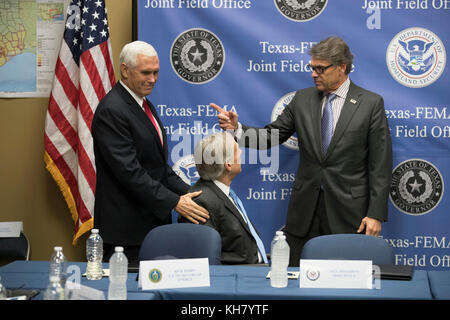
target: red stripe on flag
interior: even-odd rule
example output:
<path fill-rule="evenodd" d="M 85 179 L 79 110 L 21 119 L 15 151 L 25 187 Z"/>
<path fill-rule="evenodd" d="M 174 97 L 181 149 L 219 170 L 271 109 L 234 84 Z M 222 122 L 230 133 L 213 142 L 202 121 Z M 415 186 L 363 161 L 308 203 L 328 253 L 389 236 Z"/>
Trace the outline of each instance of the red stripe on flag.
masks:
<path fill-rule="evenodd" d="M 99 101 L 104 97 L 106 93 L 104 89 L 102 79 L 101 79 L 95 63 L 92 56 L 90 51 L 85 51 L 81 56 L 81 60 L 90 79 L 95 92 Z"/>
<path fill-rule="evenodd" d="M 78 158 L 80 162 L 80 166 L 82 171 L 86 178 L 93 192 L 95 191 L 95 169 L 82 143 L 79 138 L 78 134 L 73 127 L 69 123 L 51 94 L 50 98 L 50 102 L 48 112 L 53 121 L 72 149 L 78 154 Z M 47 151 L 50 155 L 52 154 Z"/>
<path fill-rule="evenodd" d="M 46 150 L 52 159 L 56 167 L 60 173 L 63 177 L 74 199 L 78 215 L 78 219 L 82 221 L 90 220 L 91 216 L 82 199 L 80 194 L 76 177 L 73 174 L 70 168 L 64 159 L 53 144 L 46 133 L 44 136 L 44 140 Z M 75 220 L 76 226 L 76 230 L 78 230 L 78 224 Z"/>
<path fill-rule="evenodd" d="M 112 88 L 115 84 L 115 77 L 113 67 L 113 63 L 110 54 L 109 49 L 108 42 L 104 42 L 100 44 L 100 48 L 102 52 L 107 68 L 109 76 L 109 78 L 111 86 Z"/>
<path fill-rule="evenodd" d="M 59 56 L 56 63 L 55 73 L 55 77 L 57 78 L 61 85 L 68 99 L 75 108 L 77 107 L 78 103 L 78 89 L 74 84 L 69 75 L 65 67 L 60 58 Z"/>
<path fill-rule="evenodd" d="M 55 99 L 51 93 L 49 103 L 48 112 L 49 116 L 53 119 L 53 121 L 58 128 L 69 144 L 71 148 L 77 151 L 77 133 L 75 130 L 66 118 Z"/>
<path fill-rule="evenodd" d="M 95 169 L 88 154 L 85 149 L 85 148 L 82 143 L 79 139 L 79 137 L 76 138 L 78 138 L 77 143 L 78 141 L 78 159 L 80 168 L 82 171 L 93 193 L 95 193 L 96 178 L 96 174 Z"/>
<path fill-rule="evenodd" d="M 94 113 L 94 112 L 91 108 L 91 107 L 82 90 L 80 90 L 79 96 L 80 112 L 89 130 L 91 130 L 91 126 Z"/>

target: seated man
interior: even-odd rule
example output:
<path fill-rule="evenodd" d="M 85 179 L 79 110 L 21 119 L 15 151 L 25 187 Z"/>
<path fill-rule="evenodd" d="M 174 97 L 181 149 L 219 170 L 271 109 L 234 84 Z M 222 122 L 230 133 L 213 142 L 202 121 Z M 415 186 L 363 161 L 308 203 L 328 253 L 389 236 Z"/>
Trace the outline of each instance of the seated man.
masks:
<path fill-rule="evenodd" d="M 267 263 L 266 253 L 262 242 L 250 221 L 241 202 L 230 188 L 231 182 L 241 171 L 241 151 L 234 139 L 229 133 L 223 132 L 208 136 L 200 141 L 195 149 L 195 161 L 200 178 L 191 188 L 189 192 L 202 190 L 202 194 L 192 200 L 204 207 L 209 213 L 210 217 L 205 224 L 217 230 L 222 237 L 222 248 L 221 263 L 226 264 L 246 264 Z M 182 217 L 180 222 L 187 222 Z"/>

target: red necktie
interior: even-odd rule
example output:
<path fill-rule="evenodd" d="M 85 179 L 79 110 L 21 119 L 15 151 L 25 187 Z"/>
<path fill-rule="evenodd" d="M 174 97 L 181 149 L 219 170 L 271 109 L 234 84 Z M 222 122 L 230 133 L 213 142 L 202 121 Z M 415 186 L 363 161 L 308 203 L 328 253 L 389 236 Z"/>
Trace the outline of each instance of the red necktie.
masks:
<path fill-rule="evenodd" d="M 158 133 L 161 143 L 162 146 L 163 144 L 163 142 L 162 135 L 156 121 L 146 100 L 145 98 L 143 101 L 143 104 L 144 110 L 147 115 L 153 124 L 155 128 Z"/>

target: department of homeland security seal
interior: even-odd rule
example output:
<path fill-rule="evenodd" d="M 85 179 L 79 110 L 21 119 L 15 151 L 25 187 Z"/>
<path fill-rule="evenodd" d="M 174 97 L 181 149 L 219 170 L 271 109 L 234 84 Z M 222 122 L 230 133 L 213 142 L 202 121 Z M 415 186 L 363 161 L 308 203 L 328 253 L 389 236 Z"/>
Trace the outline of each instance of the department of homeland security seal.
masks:
<path fill-rule="evenodd" d="M 434 165 L 427 161 L 420 159 L 409 159 L 397 165 L 393 171 L 390 192 L 390 198 L 395 207 L 404 213 L 411 215 L 423 215 L 433 210 L 438 204 L 443 197 L 444 189 L 444 185 L 442 175 Z"/>
<path fill-rule="evenodd" d="M 278 100 L 273 109 L 271 115 L 271 122 L 275 121 L 278 117 L 283 111 L 286 106 L 290 103 L 293 98 L 295 94 L 295 92 L 290 92 L 285 95 L 280 99 Z M 281 145 L 283 145 L 288 148 L 294 150 L 299 150 L 298 143 L 298 139 L 294 134 L 286 141 Z"/>
<path fill-rule="evenodd" d="M 311 20 L 315 18 L 323 12 L 327 4 L 328 0 L 274 0 L 275 5 L 279 12 L 287 18 L 293 21 L 298 22 L 303 22 Z"/>
<path fill-rule="evenodd" d="M 192 155 L 185 156 L 181 158 L 174 164 L 172 168 L 177 175 L 186 183 L 189 185 L 194 185 L 197 180 L 199 179 L 199 175 L 196 168 L 195 163 L 194 155 L 190 154 Z"/>
<path fill-rule="evenodd" d="M 429 30 L 422 28 L 416 27 L 406 29 L 401 31 L 393 38 L 388 46 L 386 54 L 386 64 L 391 75 L 396 81 L 405 86 L 413 88 L 419 88 L 428 86 L 437 80 L 442 74 L 445 68 L 446 62 L 446 53 L 444 45 L 437 35 Z"/>
<path fill-rule="evenodd" d="M 184 31 L 176 38 L 171 47 L 170 57 L 172 66 L 176 74 L 185 81 L 194 84 L 204 84 L 214 79 L 222 70 L 225 60 L 225 52 L 223 44 L 215 34 L 205 29 L 195 28 Z"/>

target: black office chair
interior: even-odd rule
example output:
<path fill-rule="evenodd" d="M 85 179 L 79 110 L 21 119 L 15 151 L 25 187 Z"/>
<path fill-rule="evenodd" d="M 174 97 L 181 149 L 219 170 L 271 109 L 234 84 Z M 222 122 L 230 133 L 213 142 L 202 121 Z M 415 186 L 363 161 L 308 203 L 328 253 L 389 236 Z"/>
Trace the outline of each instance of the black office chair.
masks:
<path fill-rule="evenodd" d="M 308 241 L 303 248 L 301 255 L 301 259 L 323 259 L 346 260 L 372 260 L 374 264 L 394 264 L 394 256 L 392 247 L 388 244 L 386 240 L 377 237 L 360 234 L 332 234 L 313 238 Z"/>
<path fill-rule="evenodd" d="M 30 244 L 28 239 L 22 231 L 19 237 L 0 238 L 0 260 L 4 261 L 9 260 L 7 261 L 22 260 L 29 260 L 30 252 Z"/>
<path fill-rule="evenodd" d="M 151 230 L 144 239 L 141 246 L 139 254 L 139 260 L 154 260 L 172 258 L 180 259 L 195 258 L 209 258 L 209 265 L 220 265 L 221 251 L 221 238 L 218 232 L 214 229 L 208 226 L 186 223 L 177 223 L 175 224 L 170 224 L 157 227 Z"/>

